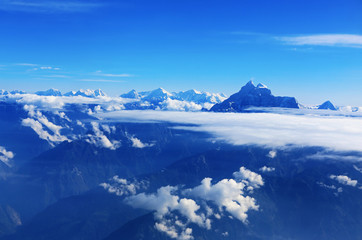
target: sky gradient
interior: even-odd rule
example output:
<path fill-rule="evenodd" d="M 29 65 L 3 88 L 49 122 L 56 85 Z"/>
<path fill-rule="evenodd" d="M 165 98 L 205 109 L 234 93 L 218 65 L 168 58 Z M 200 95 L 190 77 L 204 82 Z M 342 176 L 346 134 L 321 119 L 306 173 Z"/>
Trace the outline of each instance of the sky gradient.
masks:
<path fill-rule="evenodd" d="M 0 5 L 0 89 L 34 91 L 56 88 L 64 92 L 81 88 L 100 88 L 110 95 L 116 96 L 131 89 L 146 90 L 162 87 L 169 91 L 195 89 L 212 92 L 222 92 L 229 95 L 237 91 L 248 81 L 263 82 L 277 95 L 295 96 L 302 104 L 319 104 L 328 99 L 337 105 L 362 106 L 362 4 L 361 0 L 329 1 L 302 0 L 285 1 L 246 0 L 238 1 L 194 1 L 160 1 L 133 0 L 121 1 L 105 0 L 83 1 L 67 0 L 61 1 L 19 0 L 15 1 L 1 0 Z"/>

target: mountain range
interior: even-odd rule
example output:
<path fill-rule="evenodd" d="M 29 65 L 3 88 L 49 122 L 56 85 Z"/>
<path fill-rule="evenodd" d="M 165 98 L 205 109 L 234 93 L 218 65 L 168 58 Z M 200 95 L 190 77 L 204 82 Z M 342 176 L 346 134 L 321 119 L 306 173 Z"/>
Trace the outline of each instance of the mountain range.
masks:
<path fill-rule="evenodd" d="M 16 93 L 3 93 L 0 104 L 0 240 L 35 240 L 44 239 L 67 240 L 139 239 L 156 240 L 172 239 L 181 240 L 189 239 L 206 240 L 232 239 L 275 240 L 287 239 L 356 240 L 362 235 L 362 182 L 361 115 L 333 111 L 333 104 L 329 102 L 306 109 L 293 98 L 273 96 L 265 85 L 249 82 L 237 93 L 228 98 L 222 95 L 199 92 L 195 90 L 170 94 L 162 88 L 147 92 L 132 91 L 115 98 L 108 97 L 101 91 L 79 91 L 65 96 L 55 89 L 34 94 Z M 210 112 L 204 107 L 206 103 L 212 105 Z"/>
<path fill-rule="evenodd" d="M 271 90 L 261 83 L 255 86 L 253 82 L 249 81 L 246 85 L 241 88 L 240 91 L 228 97 L 225 94 L 202 92 L 192 89 L 192 90 L 176 92 L 169 92 L 162 88 L 160 88 L 150 91 L 143 91 L 139 92 L 132 90 L 127 93 L 121 94 L 120 98 L 125 100 L 126 104 L 122 104 L 121 109 L 134 110 L 145 110 L 149 109 L 185 111 L 205 111 L 209 110 L 215 112 L 244 112 L 250 108 L 263 107 L 306 109 L 335 110 L 346 112 L 360 112 L 362 107 L 340 106 L 335 106 L 331 101 L 327 101 L 320 105 L 306 106 L 300 103 L 293 97 L 282 97 L 272 95 Z M 72 91 L 62 94 L 58 89 L 50 89 L 45 91 L 38 91 L 34 94 L 38 96 L 71 97 L 81 97 L 97 99 L 101 99 L 106 97 L 110 99 L 118 99 L 110 97 L 100 89 L 94 90 L 89 89 L 85 90 L 81 89 L 77 91 Z M 0 90 L 0 96 L 21 96 L 27 92 L 17 90 L 11 91 Z"/>

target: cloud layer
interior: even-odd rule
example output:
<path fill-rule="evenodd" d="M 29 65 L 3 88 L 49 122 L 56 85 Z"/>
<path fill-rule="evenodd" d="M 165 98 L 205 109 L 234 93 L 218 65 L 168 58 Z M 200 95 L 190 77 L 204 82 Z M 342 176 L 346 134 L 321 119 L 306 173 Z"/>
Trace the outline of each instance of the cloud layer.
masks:
<path fill-rule="evenodd" d="M 172 112 L 150 111 L 119 111 L 100 114 L 100 117 L 113 121 L 127 122 L 131 121 L 146 122 L 163 121 L 187 124 L 194 124 L 193 126 L 179 127 L 178 128 L 195 131 L 202 131 L 211 133 L 215 139 L 222 140 L 235 145 L 254 144 L 272 147 L 283 147 L 290 144 L 298 146 L 319 146 L 329 148 L 333 150 L 350 151 L 362 151 L 362 117 L 329 116 L 309 115 L 297 115 L 270 113 L 220 113 L 198 112 Z M 273 152 L 270 157 L 276 157 Z"/>

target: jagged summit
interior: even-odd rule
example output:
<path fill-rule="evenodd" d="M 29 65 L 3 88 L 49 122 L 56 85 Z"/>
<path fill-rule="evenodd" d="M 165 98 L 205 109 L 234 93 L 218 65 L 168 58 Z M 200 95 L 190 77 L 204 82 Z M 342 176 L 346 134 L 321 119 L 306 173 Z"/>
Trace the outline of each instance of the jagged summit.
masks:
<path fill-rule="evenodd" d="M 63 95 L 66 96 L 75 96 L 92 97 L 101 97 L 108 96 L 100 89 L 95 90 L 87 89 L 85 90 L 81 89 L 76 92 L 75 91 L 71 91 Z"/>
<path fill-rule="evenodd" d="M 160 88 L 150 91 L 139 92 L 139 94 L 136 90 L 132 90 L 129 92 L 119 96 L 123 98 L 136 99 L 140 99 L 141 101 L 145 101 L 158 104 L 166 100 L 176 100 L 181 101 L 192 102 L 198 104 L 209 104 L 209 107 L 216 103 L 219 103 L 226 99 L 226 96 L 223 94 L 215 93 L 203 92 L 193 89 L 185 91 L 175 92 L 171 93 L 162 88 Z"/>
<path fill-rule="evenodd" d="M 334 105 L 333 103 L 328 100 L 329 101 L 324 102 L 324 103 L 318 106 L 318 109 L 329 110 L 337 110 L 337 109 Z"/>
<path fill-rule="evenodd" d="M 137 91 L 133 89 L 127 93 L 123 94 L 122 94 L 119 96 L 123 98 L 138 99 L 140 97 Z"/>
<path fill-rule="evenodd" d="M 263 84 L 254 85 L 253 81 L 249 81 L 248 83 L 241 88 L 239 92 L 234 94 L 224 101 L 222 103 L 216 104 L 209 111 L 222 112 L 241 112 L 250 107 L 271 107 L 294 108 L 299 108 L 299 105 L 294 97 L 281 97 L 272 95 L 270 90 Z"/>

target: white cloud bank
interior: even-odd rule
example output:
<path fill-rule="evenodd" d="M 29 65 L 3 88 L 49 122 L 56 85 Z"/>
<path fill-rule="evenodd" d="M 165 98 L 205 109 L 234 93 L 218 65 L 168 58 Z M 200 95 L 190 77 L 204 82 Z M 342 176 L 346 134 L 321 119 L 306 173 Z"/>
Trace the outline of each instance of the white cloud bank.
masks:
<path fill-rule="evenodd" d="M 196 131 L 210 132 L 217 139 L 236 145 L 255 144 L 274 148 L 283 147 L 290 144 L 298 146 L 319 146 L 342 151 L 362 151 L 362 117 L 329 116 L 307 115 L 297 115 L 270 113 L 222 113 L 200 112 L 174 112 L 152 111 L 134 111 L 121 111 L 99 114 L 99 117 L 113 121 L 126 122 L 132 121 L 143 122 L 152 122 L 163 121 L 179 123 L 194 124 L 194 126 L 183 126 L 178 128 Z M 271 157 L 276 157 L 272 152 Z"/>
<path fill-rule="evenodd" d="M 258 188 L 264 184 L 262 177 L 258 174 L 251 171 L 241 166 L 240 171 L 232 173 L 235 179 L 224 179 L 212 185 L 212 178 L 206 178 L 201 181 L 201 184 L 193 188 L 182 190 L 182 187 L 170 186 L 165 186 L 158 189 L 156 193 L 152 193 L 148 194 L 144 193 L 134 194 L 125 198 L 125 202 L 133 207 L 146 209 L 151 211 L 155 211 L 155 228 L 159 231 L 164 232 L 169 238 L 181 240 L 193 239 L 192 230 L 189 226 L 190 223 L 194 223 L 200 227 L 211 230 L 212 226 L 212 219 L 219 219 L 227 212 L 230 216 L 247 224 L 248 210 L 258 210 L 258 206 L 255 199 L 245 194 L 250 193 L 254 188 Z M 122 184 L 126 185 L 125 180 L 122 180 Z M 104 187 L 109 190 L 109 187 Z"/>
<path fill-rule="evenodd" d="M 309 45 L 330 46 L 353 47 L 355 47 L 362 48 L 362 35 L 344 34 L 317 34 L 315 35 L 294 36 L 282 37 L 276 37 L 276 39 L 290 45 Z"/>

